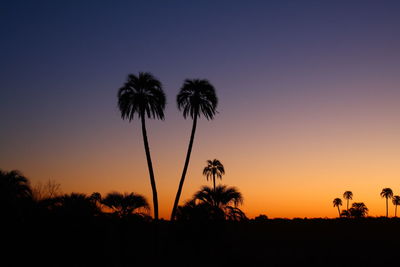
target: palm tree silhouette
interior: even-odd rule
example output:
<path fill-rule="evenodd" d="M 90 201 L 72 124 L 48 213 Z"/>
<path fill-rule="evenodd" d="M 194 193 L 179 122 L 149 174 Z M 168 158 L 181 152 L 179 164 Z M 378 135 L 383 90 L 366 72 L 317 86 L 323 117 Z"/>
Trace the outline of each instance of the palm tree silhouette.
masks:
<path fill-rule="evenodd" d="M 177 101 L 178 109 L 182 111 L 185 119 L 189 116 L 193 119 L 193 124 L 189 144 L 182 174 L 179 184 L 174 203 L 171 215 L 171 220 L 174 220 L 183 186 L 189 163 L 197 125 L 197 120 L 202 113 L 207 120 L 212 120 L 216 112 L 216 108 L 218 103 L 218 99 L 215 92 L 215 89 L 211 83 L 207 80 L 193 79 L 194 80 L 186 79 L 177 96 Z"/>
<path fill-rule="evenodd" d="M 349 209 L 349 213 L 352 217 L 357 218 L 365 217 L 367 215 L 369 210 L 363 202 L 356 202 L 354 203 L 353 203 L 351 208 Z"/>
<path fill-rule="evenodd" d="M 214 214 L 221 214 L 227 219 L 232 219 L 236 220 L 237 216 L 245 218 L 244 213 L 237 207 L 243 203 L 243 198 L 241 193 L 234 187 L 229 187 L 225 185 L 219 185 L 213 188 L 206 186 L 200 187 L 202 188 L 193 195 L 193 200 L 197 201 L 201 204 L 210 206 Z"/>
<path fill-rule="evenodd" d="M 385 188 L 381 191 L 380 195 L 382 198 L 386 198 L 386 217 L 388 217 L 388 199 L 393 197 L 393 191 L 389 188 Z"/>
<path fill-rule="evenodd" d="M 353 193 L 350 191 L 345 191 L 343 195 L 344 199 L 348 200 L 347 201 L 347 212 L 349 209 L 349 200 L 352 200 L 353 198 Z"/>
<path fill-rule="evenodd" d="M 118 104 L 121 114 L 122 119 L 127 119 L 130 121 L 133 119 L 135 114 L 141 119 L 142 131 L 144 145 L 148 166 L 153 198 L 154 214 L 154 219 L 158 221 L 158 201 L 156 185 L 150 152 L 147 135 L 145 120 L 146 117 L 155 119 L 155 118 L 163 120 L 164 118 L 164 111 L 166 102 L 166 98 L 162 88 L 161 82 L 156 79 L 152 74 L 140 72 L 138 76 L 131 74 L 129 75 L 126 83 L 118 90 Z"/>
<path fill-rule="evenodd" d="M 203 186 L 193 195 L 192 199 L 186 202 L 184 206 L 178 206 L 177 219 L 182 220 L 190 220 L 194 221 L 209 220 L 230 220 L 239 221 L 247 219 L 245 214 L 237 207 L 243 203 L 242 194 L 234 187 L 229 187 L 225 185 L 218 185 L 215 189 L 208 186 Z"/>
<path fill-rule="evenodd" d="M 393 195 L 392 202 L 395 206 L 395 217 L 397 217 L 397 206 L 400 205 L 400 196 L 396 196 L 398 195 L 394 196 Z"/>
<path fill-rule="evenodd" d="M 333 201 L 333 207 L 337 207 L 338 211 L 339 217 L 341 217 L 340 208 L 341 205 L 342 207 L 342 200 L 339 198 L 335 198 Z"/>
<path fill-rule="evenodd" d="M 216 177 L 221 179 L 222 181 L 222 175 L 226 174 L 225 173 L 224 167 L 222 163 L 219 160 L 215 159 L 213 160 L 207 160 L 207 165 L 203 170 L 203 175 L 206 176 L 207 180 L 207 182 L 209 178 L 213 180 L 213 187 L 215 191 L 216 186 L 215 181 Z"/>
<path fill-rule="evenodd" d="M 149 206 L 147 201 L 144 196 L 134 193 L 129 193 L 122 194 L 118 192 L 113 192 L 106 195 L 106 197 L 102 200 L 102 204 L 103 204 L 113 210 L 117 215 L 121 217 L 125 217 L 134 213 L 141 215 L 144 215 L 139 210 L 145 210 L 145 211 L 149 210 Z M 135 211 L 139 211 L 138 213 Z"/>

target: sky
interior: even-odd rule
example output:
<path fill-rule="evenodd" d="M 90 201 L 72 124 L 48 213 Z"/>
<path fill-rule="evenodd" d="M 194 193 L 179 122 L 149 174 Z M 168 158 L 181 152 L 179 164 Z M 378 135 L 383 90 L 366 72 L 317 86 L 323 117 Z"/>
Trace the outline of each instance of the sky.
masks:
<path fill-rule="evenodd" d="M 149 71 L 162 82 L 167 99 L 164 121 L 148 121 L 147 127 L 159 197 L 160 217 L 169 218 L 185 159 L 192 123 L 190 119 L 185 120 L 176 106 L 176 96 L 185 79 L 208 79 L 215 87 L 219 98 L 218 113 L 213 121 L 200 118 L 189 167 L 181 198 L 181 204 L 203 185 L 213 185 L 201 174 L 207 160 L 217 158 L 225 165 L 226 174 L 219 183 L 237 187 L 244 196 L 243 210 L 250 218 L 262 214 L 272 218 L 334 217 L 338 214 L 331 201 L 347 190 L 353 191 L 355 202 L 365 202 L 372 216 L 385 215 L 385 201 L 378 195 L 384 186 L 392 188 L 396 196 L 400 194 L 400 11 L 400 1 L 174 1 L 16 1 L 0 2 L 0 168 L 4 170 L 18 169 L 35 184 L 51 179 L 61 184 L 62 192 L 103 193 L 115 191 L 141 193 L 151 202 L 151 190 L 139 121 L 122 121 L 117 105 L 117 91 L 126 80 L 128 74 Z"/>

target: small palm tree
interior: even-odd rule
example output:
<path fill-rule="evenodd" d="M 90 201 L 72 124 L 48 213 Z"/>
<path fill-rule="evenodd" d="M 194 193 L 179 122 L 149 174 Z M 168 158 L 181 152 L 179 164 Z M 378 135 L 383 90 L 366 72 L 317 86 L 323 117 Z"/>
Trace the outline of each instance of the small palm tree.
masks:
<path fill-rule="evenodd" d="M 182 174 L 180 180 L 174 203 L 171 215 L 171 220 L 174 220 L 187 171 L 189 163 L 195 135 L 197 124 L 197 119 L 202 115 L 208 120 L 212 120 L 215 116 L 218 99 L 213 86 L 208 80 L 192 79 L 194 80 L 186 79 L 177 96 L 177 101 L 178 109 L 182 111 L 185 119 L 189 116 L 193 119 L 193 124 L 189 144 Z"/>
<path fill-rule="evenodd" d="M 349 200 L 352 200 L 353 198 L 353 193 L 350 191 L 345 191 L 343 195 L 344 199 L 348 200 L 347 201 L 347 212 L 349 209 Z"/>
<path fill-rule="evenodd" d="M 208 186 L 203 186 L 200 190 L 196 192 L 191 200 L 186 202 L 185 206 L 179 206 L 177 216 L 178 219 L 183 220 L 233 220 L 238 221 L 247 219 L 244 213 L 238 208 L 243 202 L 242 194 L 234 187 L 229 187 L 225 185 L 218 185 L 215 189 Z"/>
<path fill-rule="evenodd" d="M 143 215 L 142 211 L 148 211 L 149 207 L 148 203 L 144 196 L 134 193 L 129 193 L 122 194 L 117 192 L 113 192 L 106 195 L 106 197 L 102 200 L 102 204 L 103 204 L 113 210 L 117 215 L 121 217 L 125 217 L 134 213 L 141 215 Z"/>
<path fill-rule="evenodd" d="M 396 196 L 398 195 L 394 196 L 393 195 L 392 202 L 395 206 L 395 217 L 397 217 L 397 206 L 400 205 L 400 196 Z"/>
<path fill-rule="evenodd" d="M 152 190 L 154 211 L 154 219 L 158 221 L 158 199 L 156 185 L 152 163 L 148 141 L 145 120 L 146 117 L 155 119 L 155 118 L 163 120 L 164 118 L 164 111 L 166 102 L 166 98 L 162 88 L 161 82 L 156 79 L 152 74 L 140 72 L 138 76 L 131 74 L 129 75 L 126 83 L 118 90 L 118 104 L 121 114 L 122 119 L 127 119 L 131 122 L 136 114 L 141 121 L 143 139 Z"/>
<path fill-rule="evenodd" d="M 342 206 L 342 200 L 339 198 L 335 198 L 333 201 L 333 207 L 337 207 L 338 211 L 339 217 L 341 217 L 340 210 L 340 206 Z"/>
<path fill-rule="evenodd" d="M 207 165 L 203 170 L 203 175 L 206 176 L 207 180 L 207 182 L 209 178 L 213 180 L 213 185 L 214 191 L 216 187 L 215 180 L 216 178 L 220 178 L 222 181 L 222 175 L 226 174 L 225 173 L 224 167 L 222 163 L 219 160 L 215 159 L 213 160 L 207 160 Z"/>
<path fill-rule="evenodd" d="M 389 188 L 385 188 L 381 191 L 380 195 L 382 198 L 386 198 L 386 217 L 388 217 L 388 199 L 393 197 L 393 191 Z"/>
<path fill-rule="evenodd" d="M 349 209 L 349 213 L 352 217 L 357 218 L 361 218 L 366 216 L 367 214 L 368 216 L 368 211 L 369 211 L 365 204 L 362 202 L 358 202 L 360 203 L 354 202 L 356 203 L 353 203 L 351 208 Z"/>
<path fill-rule="evenodd" d="M 203 186 L 199 191 L 195 193 L 193 199 L 197 200 L 201 202 L 209 204 L 216 207 L 223 208 L 227 206 L 232 206 L 237 207 L 243 203 L 243 198 L 241 193 L 234 187 L 229 187 L 225 185 L 219 185 L 214 189 L 207 186 Z"/>

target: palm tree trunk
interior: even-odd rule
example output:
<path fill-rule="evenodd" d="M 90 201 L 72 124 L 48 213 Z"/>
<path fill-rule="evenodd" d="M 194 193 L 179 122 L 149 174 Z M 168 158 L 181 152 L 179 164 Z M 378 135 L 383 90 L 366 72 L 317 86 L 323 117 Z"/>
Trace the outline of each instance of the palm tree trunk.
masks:
<path fill-rule="evenodd" d="M 388 217 L 388 198 L 386 198 L 386 217 Z"/>
<path fill-rule="evenodd" d="M 341 217 L 340 214 L 340 210 L 339 206 L 337 206 L 338 210 L 339 218 Z"/>
<path fill-rule="evenodd" d="M 397 205 L 395 205 L 395 217 L 397 217 Z"/>
<path fill-rule="evenodd" d="M 157 222 L 158 218 L 158 201 L 156 185 L 154 175 L 151 157 L 150 155 L 150 151 L 147 136 L 147 134 L 145 122 L 145 116 L 144 111 L 141 115 L 142 129 L 143 138 L 145 151 L 148 165 L 150 179 L 152 191 L 153 201 L 154 214 L 154 218 Z"/>
<path fill-rule="evenodd" d="M 349 199 L 347 199 L 347 212 L 349 209 Z"/>
<path fill-rule="evenodd" d="M 193 144 L 196 130 L 197 124 L 198 111 L 196 111 L 194 115 L 193 124 L 188 149 L 184 166 L 183 170 L 178 189 L 174 203 L 174 204 L 170 219 L 171 221 L 175 219 L 177 209 L 185 178 L 189 163 Z"/>
<path fill-rule="evenodd" d="M 213 187 L 215 193 L 216 184 L 215 183 L 215 173 L 213 173 Z"/>

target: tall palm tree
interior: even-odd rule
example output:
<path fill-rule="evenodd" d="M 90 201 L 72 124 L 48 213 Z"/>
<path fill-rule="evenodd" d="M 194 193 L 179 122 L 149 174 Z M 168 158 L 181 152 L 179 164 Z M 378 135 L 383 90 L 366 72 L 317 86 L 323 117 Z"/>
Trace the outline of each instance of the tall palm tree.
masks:
<path fill-rule="evenodd" d="M 207 182 L 209 178 L 213 180 L 213 187 L 215 191 L 216 186 L 215 181 L 216 177 L 221 179 L 222 181 L 222 175 L 226 174 L 225 173 L 224 167 L 222 163 L 219 160 L 215 159 L 213 160 L 207 160 L 207 165 L 203 170 L 203 175 L 206 176 L 207 180 Z"/>
<path fill-rule="evenodd" d="M 349 200 L 352 200 L 353 198 L 353 193 L 350 191 L 345 191 L 343 195 L 344 199 L 348 200 L 347 201 L 347 212 L 349 209 Z"/>
<path fill-rule="evenodd" d="M 118 90 L 118 104 L 121 114 L 122 119 L 132 120 L 136 114 L 141 121 L 143 139 L 146 156 L 148 167 L 153 198 L 154 215 L 154 219 L 158 221 L 158 201 L 156 185 L 152 163 L 146 129 L 145 118 L 164 119 L 164 111 L 166 103 L 166 98 L 162 88 L 161 82 L 155 78 L 152 74 L 140 72 L 138 76 L 132 74 L 128 75 L 127 82 Z"/>
<path fill-rule="evenodd" d="M 335 198 L 333 201 L 333 207 L 337 207 L 338 211 L 339 217 L 341 217 L 340 208 L 341 205 L 342 207 L 342 200 L 339 198 Z"/>
<path fill-rule="evenodd" d="M 393 197 L 393 191 L 389 188 L 385 188 L 381 191 L 380 195 L 382 198 L 386 198 L 386 217 L 388 217 L 388 199 Z"/>
<path fill-rule="evenodd" d="M 400 205 L 400 196 L 396 196 L 398 195 L 394 196 L 393 195 L 392 202 L 395 206 L 395 217 L 397 217 L 397 206 Z"/>
<path fill-rule="evenodd" d="M 171 215 L 171 220 L 174 220 L 187 171 L 195 135 L 197 124 L 197 119 L 202 115 L 208 120 L 212 120 L 215 115 L 218 102 L 214 86 L 207 80 L 193 79 L 194 80 L 186 79 L 177 96 L 177 101 L 178 109 L 182 111 L 185 119 L 189 116 L 193 119 L 193 124 L 188 148 L 183 170 L 174 203 Z"/>

